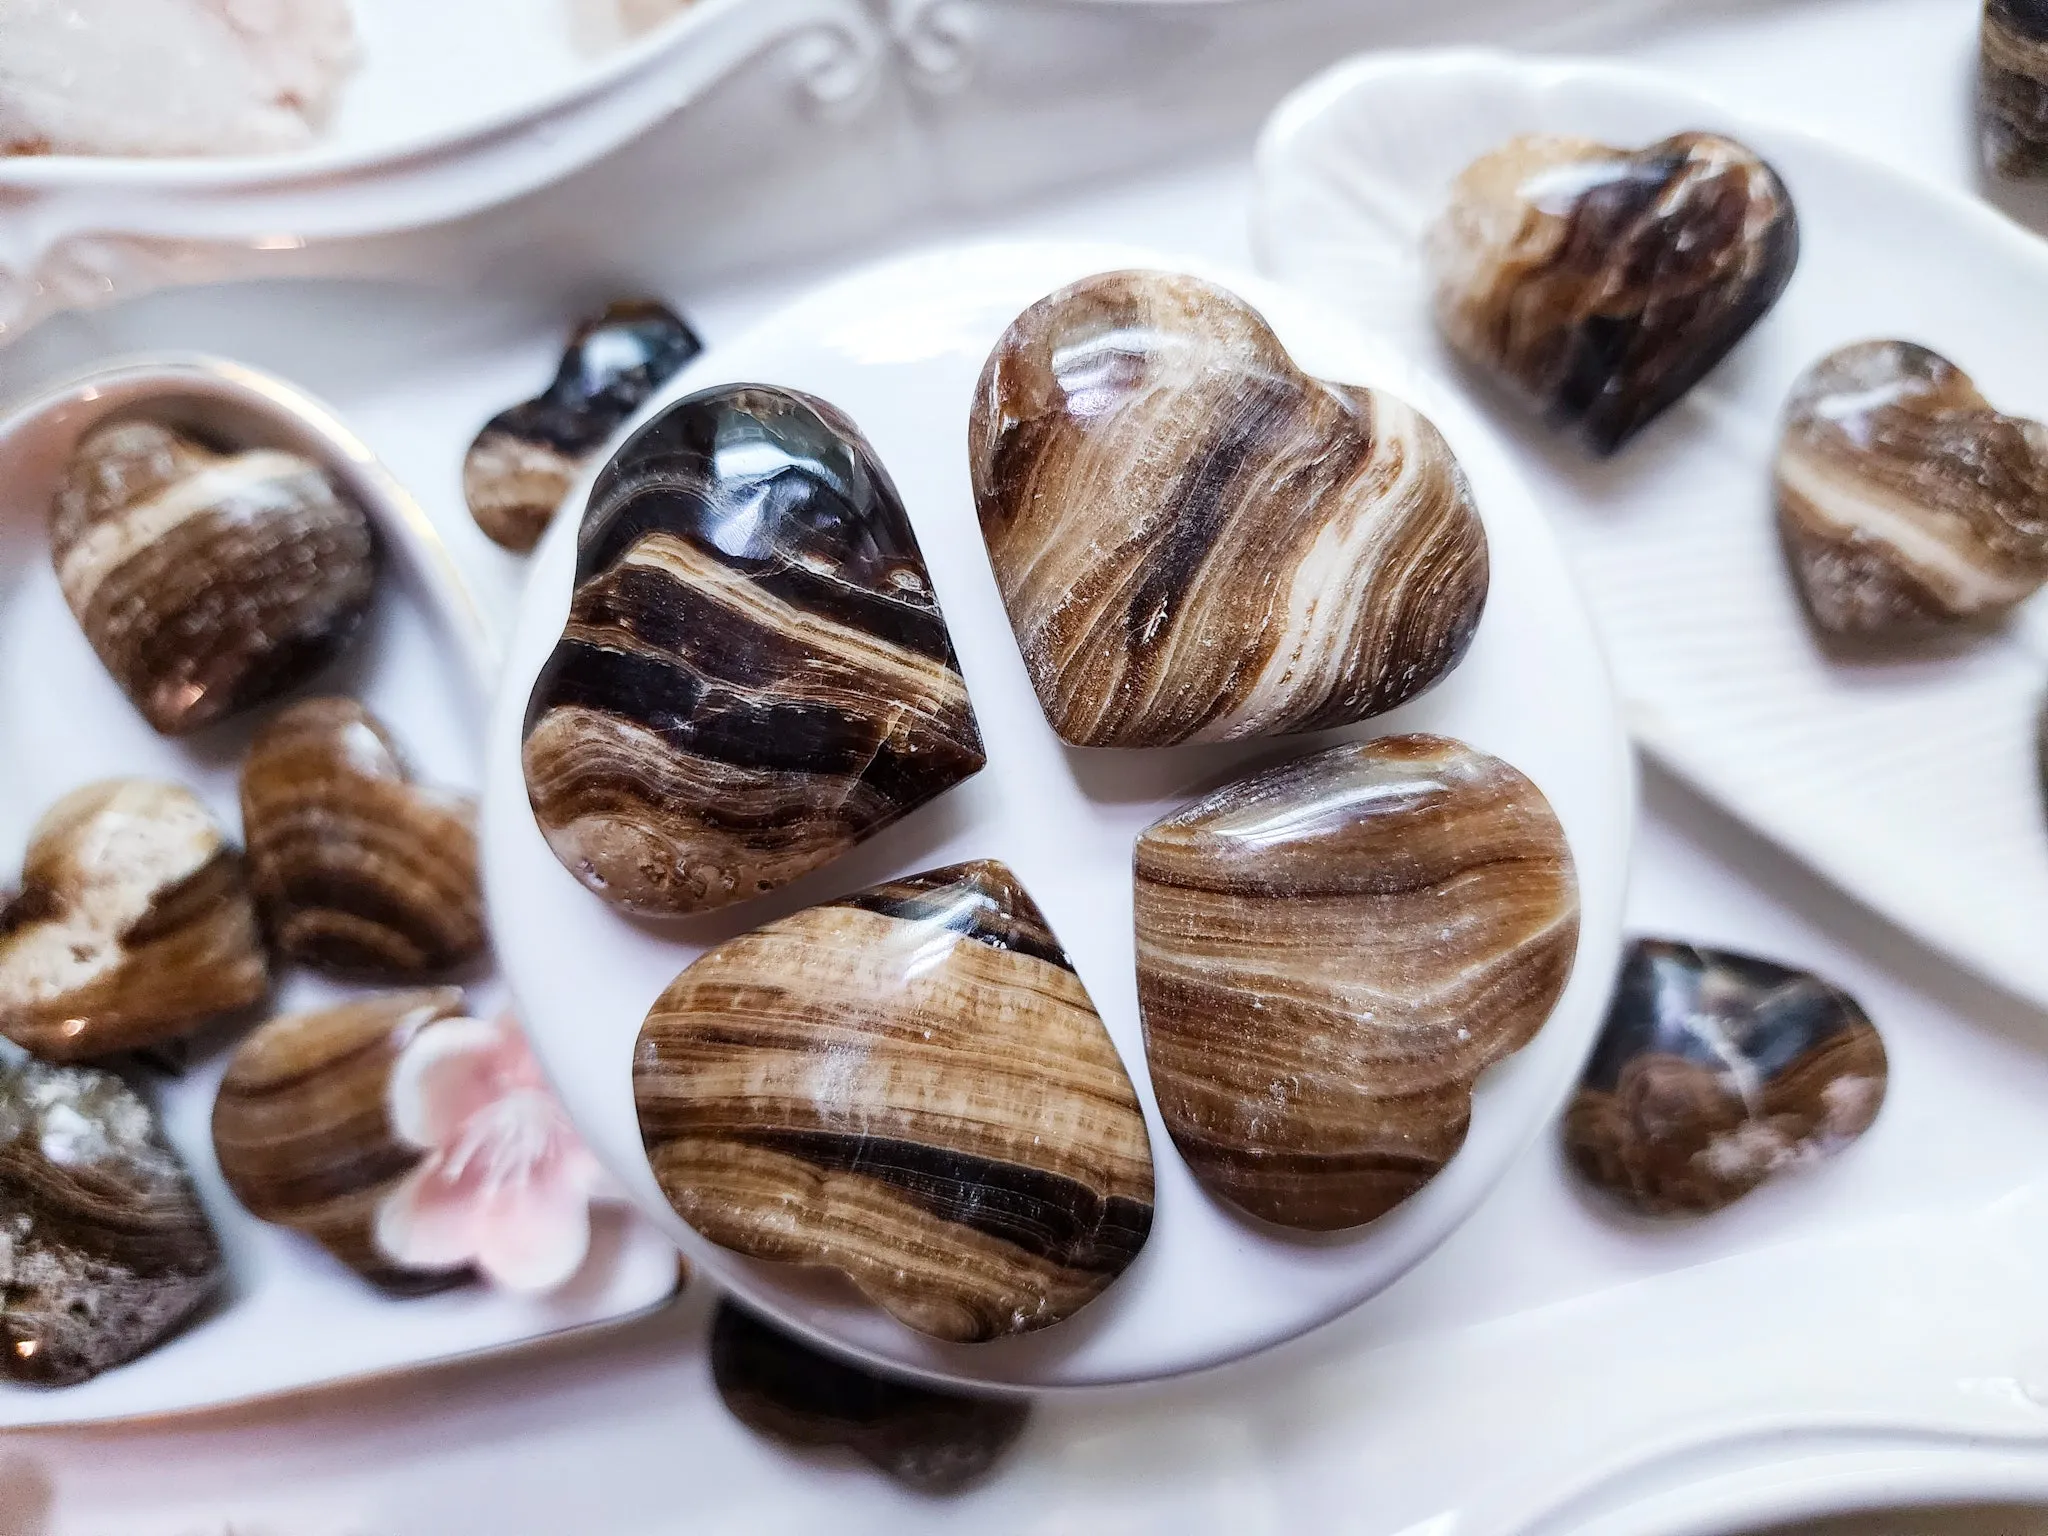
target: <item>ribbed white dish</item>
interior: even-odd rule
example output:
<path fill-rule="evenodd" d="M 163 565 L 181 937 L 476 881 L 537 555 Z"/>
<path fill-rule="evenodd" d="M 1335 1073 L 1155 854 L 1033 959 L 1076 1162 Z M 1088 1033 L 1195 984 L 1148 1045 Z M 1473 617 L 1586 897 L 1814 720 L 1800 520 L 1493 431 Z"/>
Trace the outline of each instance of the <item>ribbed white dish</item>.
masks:
<path fill-rule="evenodd" d="M 1673 80 L 1631 69 L 1450 52 L 1384 55 L 1344 65 L 1304 87 L 1277 111 L 1260 144 L 1254 239 L 1265 271 L 1337 305 L 1379 338 L 1451 368 L 1431 323 L 1418 241 L 1463 165 L 1516 133 L 1544 129 L 1636 146 L 1688 127 L 1730 132 L 1764 154 L 1787 180 L 1799 212 L 1804 252 L 1786 297 L 1719 370 L 1615 460 L 1595 463 L 1468 373 L 1462 374 L 1511 440 L 1575 565 L 1612 657 L 1632 732 L 1664 762 L 1862 900 L 1984 976 L 2036 1002 L 2048 1002 L 2048 851 L 2034 733 L 2048 683 L 2048 603 L 2032 602 L 2004 630 L 1907 661 L 1842 663 L 1817 646 L 1783 564 L 1772 509 L 1770 467 L 1783 401 L 1796 375 L 1834 346 L 1875 336 L 1914 339 L 1950 356 L 2004 409 L 2047 418 L 2048 249 L 1983 206 L 1806 134 L 1727 110 Z"/>

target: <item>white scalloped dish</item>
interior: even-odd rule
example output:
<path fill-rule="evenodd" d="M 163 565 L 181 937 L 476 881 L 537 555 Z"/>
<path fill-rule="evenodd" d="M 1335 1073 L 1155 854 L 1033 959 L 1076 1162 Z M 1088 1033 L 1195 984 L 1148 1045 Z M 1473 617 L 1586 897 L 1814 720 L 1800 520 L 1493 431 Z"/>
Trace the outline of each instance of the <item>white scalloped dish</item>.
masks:
<path fill-rule="evenodd" d="M 202 795 L 228 829 L 238 828 L 237 778 L 241 749 L 268 709 L 185 742 L 157 736 L 101 665 L 59 591 L 44 532 L 50 490 L 79 436 L 114 412 L 154 407 L 168 420 L 207 425 L 240 443 L 290 448 L 319 458 L 369 512 L 387 551 L 377 599 L 351 651 L 311 686 L 358 697 L 389 725 L 426 780 L 456 786 L 476 783 L 482 694 L 495 662 L 491 640 L 422 511 L 362 444 L 321 405 L 267 375 L 195 356 L 156 356 L 117 362 L 47 388 L 0 419 L 0 860 L 12 874 L 33 821 L 61 794 L 98 779 L 136 774 L 184 783 Z M 0 1427 L 125 1419 L 218 1405 L 505 1348 L 561 1332 L 621 1320 L 668 1302 L 678 1277 L 674 1249 L 643 1222 L 605 1218 L 588 1264 L 562 1291 L 531 1299 L 472 1285 L 417 1299 L 390 1300 L 296 1233 L 262 1223 L 238 1205 L 215 1165 L 210 1124 L 214 1095 L 236 1035 L 204 1032 L 183 1075 L 143 1074 L 168 1136 L 188 1165 L 227 1257 L 227 1293 L 192 1325 L 142 1357 L 71 1388 L 39 1389 L 0 1383 Z M 350 993 L 298 970 L 280 973 L 271 1012 L 317 1007 Z M 472 1009 L 492 1008 L 503 987 L 489 975 L 467 985 Z"/>
<path fill-rule="evenodd" d="M 1573 559 L 1607 643 L 1635 737 L 1679 773 L 1885 916 L 2003 987 L 2048 1003 L 2048 853 L 2034 735 L 2048 681 L 2048 603 L 2036 598 L 1999 631 L 1902 660 L 1842 661 L 1826 654 L 1811 631 L 1779 549 L 1769 469 L 1790 384 L 1827 351 L 1878 336 L 1915 340 L 1955 360 L 2003 410 L 2048 416 L 2048 374 L 2040 368 L 2038 339 L 2048 324 L 2048 250 L 1986 208 L 1801 133 L 1735 114 L 1670 81 L 1636 71 L 1465 52 L 1383 56 L 1347 64 L 1303 88 L 1274 115 L 1260 147 L 1255 238 L 1265 271 L 1331 302 L 1378 335 L 1432 359 L 1448 358 L 1432 327 L 1418 243 L 1459 169 L 1521 131 L 1563 132 L 1637 146 L 1689 127 L 1728 132 L 1764 155 L 1790 186 L 1800 217 L 1802 257 L 1786 296 L 1719 369 L 1613 461 L 1595 462 L 1482 389 Z"/>
<path fill-rule="evenodd" d="M 1016 1387 L 1088 1385 L 1153 1378 L 1234 1359 L 1307 1331 L 1384 1288 L 1456 1229 L 1555 1111 L 1589 1046 L 1614 974 L 1633 800 L 1632 769 L 1598 648 L 1541 518 L 1484 427 L 1433 381 L 1310 306 L 1257 281 L 1141 250 L 1025 245 L 943 250 L 862 272 L 815 292 L 684 370 L 663 400 L 719 383 L 766 381 L 831 400 L 860 426 L 899 487 L 929 566 L 980 721 L 990 765 L 974 779 L 783 893 L 687 927 L 628 921 L 579 885 L 550 852 L 533 818 L 520 765 L 521 724 L 533 680 L 560 635 L 571 592 L 578 518 L 564 514 L 538 552 L 489 740 L 484 828 L 486 886 L 502 956 L 534 1041 L 583 1132 L 648 1214 L 662 1221 L 693 1261 L 733 1291 L 803 1332 L 876 1362 L 955 1380 Z M 1137 831 L 1245 762 L 1311 750 L 1317 739 L 1141 753 L 1078 753 L 1057 743 L 1032 691 L 981 544 L 964 449 L 975 380 L 1002 330 L 1030 303 L 1079 276 L 1133 266 L 1195 271 L 1248 298 L 1309 373 L 1392 388 L 1437 421 L 1469 474 L 1488 533 L 1494 575 L 1485 615 L 1466 660 L 1422 699 L 1343 734 L 1371 736 L 1421 730 L 1457 737 L 1515 764 L 1542 788 L 1565 826 L 1580 878 L 1583 929 L 1569 989 L 1534 1043 L 1480 1078 L 1469 1140 L 1435 1181 L 1390 1215 L 1354 1232 L 1311 1241 L 1233 1217 L 1197 1187 L 1160 1123 L 1144 1064 L 1133 965 L 1131 854 Z M 1007 862 L 1046 913 L 1102 1014 L 1147 1111 L 1157 1186 L 1152 1235 L 1129 1271 L 1076 1317 L 1035 1334 L 984 1345 L 940 1345 L 902 1327 L 816 1274 L 744 1259 L 709 1244 L 667 1209 L 640 1144 L 630 1073 L 634 1039 L 652 1001 L 705 946 L 784 912 L 894 877 L 981 857 Z"/>

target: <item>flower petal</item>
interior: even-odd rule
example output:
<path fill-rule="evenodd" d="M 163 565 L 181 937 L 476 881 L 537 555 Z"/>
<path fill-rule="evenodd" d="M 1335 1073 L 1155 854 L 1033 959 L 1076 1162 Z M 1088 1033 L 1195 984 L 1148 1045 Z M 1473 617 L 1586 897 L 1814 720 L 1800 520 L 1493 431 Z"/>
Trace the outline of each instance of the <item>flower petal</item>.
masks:
<path fill-rule="evenodd" d="M 386 1093 L 393 1129 L 402 1139 L 425 1151 L 446 1145 L 458 1136 L 464 1123 L 503 1095 L 508 1037 L 517 1053 L 525 1055 L 524 1040 L 499 1024 L 472 1018 L 447 1018 L 427 1025 L 408 1043 L 394 1066 Z"/>
<path fill-rule="evenodd" d="M 478 1226 L 477 1264 L 494 1284 L 515 1292 L 536 1293 L 551 1290 L 569 1280 L 582 1265 L 591 1241 L 588 1195 L 562 1178 L 533 1182 L 515 1196 L 508 1186 L 503 1198 L 488 1201 L 489 1211 Z"/>
<path fill-rule="evenodd" d="M 422 1270 L 453 1270 L 473 1262 L 478 1244 L 478 1190 L 445 1177 L 437 1161 L 430 1159 L 414 1169 L 382 1202 L 377 1211 L 374 1234 L 377 1245 L 395 1263 Z"/>

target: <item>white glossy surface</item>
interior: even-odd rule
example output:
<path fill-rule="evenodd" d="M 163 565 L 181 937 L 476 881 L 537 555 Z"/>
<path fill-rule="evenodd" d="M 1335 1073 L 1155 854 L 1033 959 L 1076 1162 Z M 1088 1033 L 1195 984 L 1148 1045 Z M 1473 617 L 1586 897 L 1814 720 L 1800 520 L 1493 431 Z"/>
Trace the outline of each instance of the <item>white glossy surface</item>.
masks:
<path fill-rule="evenodd" d="M 1493 577 L 1487 608 L 1467 659 L 1424 698 L 1364 726 L 1322 737 L 1173 752 L 1089 753 L 1064 749 L 1043 719 L 1003 611 L 977 527 L 964 448 L 968 410 L 987 354 L 1016 314 L 1052 290 L 1089 273 L 1128 267 L 1189 268 L 1182 258 L 1112 247 L 990 246 L 933 252 L 851 276 L 811 294 L 685 369 L 662 399 L 720 383 L 754 381 L 800 388 L 835 403 L 863 429 L 903 494 L 957 648 L 986 743 L 990 766 L 966 785 L 781 894 L 690 924 L 631 923 L 586 891 L 558 863 L 535 826 L 520 767 L 521 724 L 532 682 L 559 637 L 572 592 L 577 518 L 560 517 L 537 555 L 489 736 L 484 827 L 487 894 L 507 973 L 537 1048 L 587 1137 L 649 1213 L 664 1219 L 695 1264 L 785 1320 L 873 1359 L 973 1382 L 1077 1386 L 1144 1379 L 1214 1365 L 1297 1335 L 1384 1288 L 1452 1232 L 1554 1112 L 1589 1047 L 1614 975 L 1633 796 L 1632 768 L 1597 646 L 1542 519 L 1488 432 L 1439 385 L 1312 306 L 1229 271 L 1214 276 L 1259 307 L 1303 368 L 1324 377 L 1394 389 L 1435 418 L 1467 470 L 1488 531 Z M 1155 1160 L 1156 1216 L 1148 1243 L 1126 1276 L 1073 1320 L 1019 1340 L 951 1348 L 920 1337 L 816 1276 L 740 1259 L 703 1241 L 666 1208 L 641 1148 L 629 1077 L 633 1043 L 653 999 L 702 948 L 800 907 L 899 875 L 984 856 L 1008 862 L 1046 913 L 1105 1019 L 1145 1104 Z M 1211 783 L 1326 741 L 1412 730 L 1453 735 L 1516 764 L 1544 790 L 1562 821 L 1577 864 L 1583 910 L 1578 967 L 1538 1041 L 1481 1078 L 1468 1144 L 1423 1192 L 1382 1220 L 1336 1241 L 1291 1237 L 1234 1217 L 1200 1191 L 1161 1126 L 1144 1063 L 1135 992 L 1129 859 L 1137 832 Z"/>
<path fill-rule="evenodd" d="M 1326 298 L 1376 334 L 1448 365 L 1448 347 L 1433 335 L 1418 241 L 1457 172 L 1483 151 L 1524 130 L 1575 133 L 1633 146 L 1691 126 L 1727 131 L 1758 149 L 1785 177 L 1800 215 L 1803 253 L 1787 295 L 1726 363 L 1615 460 L 1594 463 L 1470 375 L 1493 421 L 1508 432 L 1571 554 L 1612 655 L 1634 735 L 1672 767 L 1891 919 L 2021 996 L 2048 1003 L 2048 840 L 2034 734 L 2048 688 L 2048 599 L 2028 603 L 2006 627 L 1894 661 L 1832 660 L 1816 641 L 1784 565 L 1769 478 L 1784 399 L 1796 376 L 1825 353 L 1857 339 L 1915 339 L 1956 360 L 2003 409 L 2048 417 L 2048 380 L 2035 339 L 2048 328 L 2048 249 L 1986 208 L 1802 133 L 1713 103 L 1665 77 L 1605 67 L 1521 62 L 1486 54 L 1385 55 L 1345 67 L 1305 87 L 1278 111 L 1260 147 L 1255 240 L 1265 270 Z"/>
<path fill-rule="evenodd" d="M 386 722 L 427 781 L 463 787 L 477 783 L 482 687 L 495 666 L 495 646 L 421 510 L 361 443 L 319 405 L 267 376 L 193 357 L 117 362 L 48 388 L 0 419 L 0 862 L 13 871 L 34 820 L 58 796 L 91 780 L 119 775 L 159 776 L 191 785 L 236 836 L 240 752 L 266 711 L 181 742 L 156 736 L 101 666 L 61 596 L 43 535 L 51 492 L 78 438 L 111 413 L 147 404 L 250 443 L 292 448 L 324 461 L 372 514 L 389 555 L 378 599 L 351 654 L 313 685 L 358 696 Z M 223 1183 L 212 1153 L 210 1109 L 236 1035 L 214 1029 L 187 1074 L 154 1085 L 166 1131 L 190 1167 L 228 1258 L 229 1287 L 225 1302 L 159 1349 L 83 1384 L 53 1391 L 0 1384 L 0 1427 L 144 1416 L 220 1404 L 487 1351 L 628 1316 L 662 1303 L 674 1289 L 674 1252 L 642 1222 L 609 1217 L 593 1261 L 564 1291 L 536 1300 L 470 1287 L 416 1300 L 388 1300 L 301 1237 L 248 1216 Z M 340 1000 L 350 991 L 295 970 L 283 974 L 270 1006 L 284 1012 Z M 489 976 L 469 989 L 474 1008 L 501 1006 L 503 988 Z"/>

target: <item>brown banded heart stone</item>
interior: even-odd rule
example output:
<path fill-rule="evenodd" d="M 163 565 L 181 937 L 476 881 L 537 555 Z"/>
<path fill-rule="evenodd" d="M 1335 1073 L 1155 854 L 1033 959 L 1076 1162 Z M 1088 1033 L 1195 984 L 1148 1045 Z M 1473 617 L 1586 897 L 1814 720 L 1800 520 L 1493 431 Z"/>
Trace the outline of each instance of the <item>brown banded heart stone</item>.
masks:
<path fill-rule="evenodd" d="M 388 982 L 434 979 L 478 958 L 486 948 L 473 799 L 416 784 L 383 724 L 353 700 L 331 697 L 306 700 L 281 713 L 256 737 L 243 764 L 241 798 L 253 889 L 278 952 L 331 974 Z"/>
<path fill-rule="evenodd" d="M 1448 206 L 1426 238 L 1437 319 L 1446 338 L 1468 361 L 1497 377 L 1597 454 L 1616 451 L 1700 381 L 1774 305 L 1792 277 L 1800 247 L 1791 195 L 1771 167 L 1743 145 L 1720 135 L 1692 131 L 1634 151 L 1560 135 L 1526 134 L 1476 160 L 1456 179 Z"/>
<path fill-rule="evenodd" d="M 1364 720 L 1422 693 L 1460 661 L 1477 626 L 1488 588 L 1487 542 L 1463 472 L 1434 424 L 1392 394 L 1311 379 L 1294 364 L 1262 317 L 1233 293 L 1193 277 L 1134 270 L 1093 276 L 1040 300 L 1017 318 L 988 358 L 969 425 L 973 487 L 990 562 L 1040 702 L 1058 735 L 1078 747 L 1151 747 L 1303 732 Z"/>
<path fill-rule="evenodd" d="M 792 916 L 706 951 L 662 994 L 643 1023 L 633 1065 L 638 1118 L 654 1174 L 675 1211 L 711 1241 L 755 1258 L 834 1268 L 905 1325 L 948 1342 L 979 1342 L 1042 1329 L 1071 1315 L 1112 1283 L 1134 1260 L 1151 1227 L 1153 1178 L 1148 1139 L 1137 1097 L 1099 1015 L 1037 907 L 1004 865 L 980 861 L 904 878 Z"/>
<path fill-rule="evenodd" d="M 1135 910 L 1139 997 L 1153 1082 L 1166 1125 L 1198 1180 L 1230 1205 L 1283 1226 L 1325 1232 L 1381 1217 L 1429 1183 L 1464 1143 L 1477 1075 L 1533 1040 L 1562 994 L 1576 957 L 1580 913 L 1573 863 L 1561 826 L 1539 789 L 1508 764 L 1449 739 L 1416 735 L 1339 746 L 1232 783 L 1148 828 L 1137 842 Z"/>
<path fill-rule="evenodd" d="M 1860 343 L 1832 352 L 1806 372 L 1792 390 L 1775 468 L 1777 511 L 1788 560 L 1814 622 L 1832 634 L 1881 637 L 2002 614 L 2048 582 L 2048 426 L 1997 412 L 1958 367 L 1925 347 L 1889 340 Z"/>

